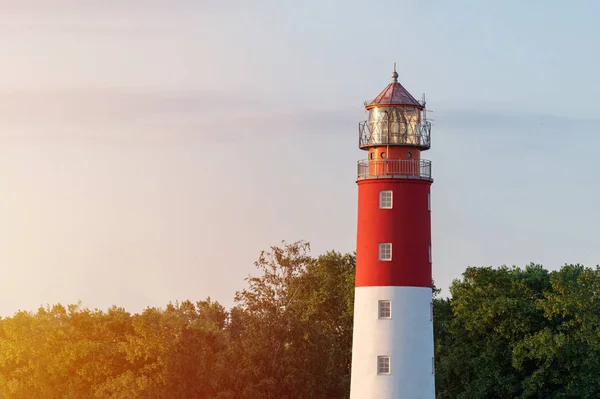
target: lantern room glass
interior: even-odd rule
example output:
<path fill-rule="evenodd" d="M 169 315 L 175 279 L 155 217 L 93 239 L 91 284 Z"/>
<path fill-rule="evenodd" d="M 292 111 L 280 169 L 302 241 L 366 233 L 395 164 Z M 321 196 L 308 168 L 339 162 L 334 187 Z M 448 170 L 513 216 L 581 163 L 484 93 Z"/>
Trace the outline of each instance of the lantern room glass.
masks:
<path fill-rule="evenodd" d="M 368 111 L 368 129 L 371 133 L 370 144 L 394 144 L 421 145 L 421 133 L 420 128 L 421 112 L 418 108 L 402 107 L 374 107 Z"/>

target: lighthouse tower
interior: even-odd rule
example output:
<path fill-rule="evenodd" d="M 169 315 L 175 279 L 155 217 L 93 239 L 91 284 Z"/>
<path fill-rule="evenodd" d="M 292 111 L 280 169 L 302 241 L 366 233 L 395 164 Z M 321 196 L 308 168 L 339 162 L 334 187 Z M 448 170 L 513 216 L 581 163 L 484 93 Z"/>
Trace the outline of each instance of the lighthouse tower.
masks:
<path fill-rule="evenodd" d="M 430 211 L 431 162 L 421 158 L 421 152 L 429 149 L 431 124 L 426 120 L 425 101 L 419 103 L 399 82 L 395 66 L 391 83 L 371 102 L 365 102 L 367 120 L 359 123 L 359 147 L 367 152 L 367 159 L 358 162 L 358 213 L 353 345 L 352 354 L 351 399 L 431 399 L 435 398 L 432 297 L 432 265 Z"/>

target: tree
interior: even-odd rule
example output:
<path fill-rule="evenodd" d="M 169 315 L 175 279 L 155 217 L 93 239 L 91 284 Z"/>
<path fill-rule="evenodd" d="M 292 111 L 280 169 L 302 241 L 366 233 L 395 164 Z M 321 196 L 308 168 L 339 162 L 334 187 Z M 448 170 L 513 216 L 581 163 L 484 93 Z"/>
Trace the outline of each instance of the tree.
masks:
<path fill-rule="evenodd" d="M 515 398 L 521 394 L 523 381 L 529 370 L 525 363 L 521 371 L 514 368 L 512 362 L 513 351 L 520 341 L 539 330 L 545 323 L 544 314 L 537 306 L 537 301 L 543 298 L 544 293 L 549 284 L 549 273 L 539 265 L 531 264 L 524 269 L 503 267 L 495 269 L 489 267 L 477 268 L 468 268 L 463 274 L 462 280 L 455 280 L 450 288 L 452 299 L 446 303 L 438 303 L 437 310 L 442 310 L 440 321 L 436 321 L 436 336 L 438 359 L 436 370 L 438 398 Z M 447 315 L 450 307 L 453 316 Z"/>
<path fill-rule="evenodd" d="M 0 393 L 2 397 L 17 398 L 43 397 L 48 398 L 68 398 L 95 397 L 95 387 L 127 370 L 128 364 L 118 349 L 129 329 L 130 315 L 122 309 L 113 308 L 107 313 L 97 310 L 79 309 L 79 305 L 56 305 L 52 307 L 39 308 L 37 313 L 19 312 L 11 318 L 0 320 Z"/>
<path fill-rule="evenodd" d="M 355 262 L 355 255 L 343 254 L 331 250 L 309 264 L 306 271 L 295 284 L 301 287 L 298 303 L 299 320 L 303 328 L 303 341 L 297 345 L 298 352 L 295 357 L 303 357 L 311 384 L 305 386 L 305 397 L 328 398 L 349 398 L 353 321 Z"/>
<path fill-rule="evenodd" d="M 269 252 L 263 250 L 254 265 L 262 274 L 258 277 L 247 277 L 248 287 L 240 291 L 235 295 L 237 317 L 244 320 L 243 333 L 245 338 L 238 342 L 232 342 L 236 354 L 240 355 L 236 379 L 230 382 L 239 398 L 262 397 L 266 399 L 275 398 L 290 398 L 295 392 L 294 386 L 302 382 L 290 363 L 289 350 L 294 341 L 298 340 L 299 330 L 297 322 L 296 302 L 302 287 L 295 284 L 299 276 L 306 271 L 307 266 L 312 260 L 309 254 L 310 244 L 300 241 L 290 244 L 285 242 L 279 247 L 273 246 Z M 231 364 L 236 364 L 232 358 Z"/>
<path fill-rule="evenodd" d="M 228 314 L 222 306 L 208 299 L 195 304 L 189 301 L 177 302 L 168 304 L 165 310 L 154 308 L 148 308 L 140 314 L 133 317 L 132 321 L 133 331 L 126 336 L 126 340 L 120 347 L 130 364 L 129 372 L 119 376 L 103 386 L 98 391 L 101 397 L 187 398 L 192 397 L 214 397 L 217 387 L 214 382 L 217 378 L 214 366 L 217 362 L 217 358 L 226 345 L 225 326 Z"/>
<path fill-rule="evenodd" d="M 536 303 L 538 309 L 542 311 L 546 322 L 544 326 L 534 333 L 526 337 L 516 345 L 513 363 L 517 369 L 527 371 L 522 398 L 600 398 L 600 382 L 598 378 L 600 370 L 600 269 L 585 268 L 581 265 L 565 265 L 561 270 L 551 273 L 550 278 L 551 286 Z"/>
<path fill-rule="evenodd" d="M 237 398 L 341 398 L 348 397 L 351 348 L 354 277 L 354 256 L 331 252 L 314 259 L 309 254 L 310 244 L 301 241 L 290 244 L 283 242 L 280 247 L 271 247 L 271 252 L 262 252 L 256 264 L 261 276 L 248 278 L 249 287 L 236 295 L 237 306 L 232 310 L 231 333 L 231 347 L 241 363 L 227 386 L 232 388 L 230 392 Z"/>

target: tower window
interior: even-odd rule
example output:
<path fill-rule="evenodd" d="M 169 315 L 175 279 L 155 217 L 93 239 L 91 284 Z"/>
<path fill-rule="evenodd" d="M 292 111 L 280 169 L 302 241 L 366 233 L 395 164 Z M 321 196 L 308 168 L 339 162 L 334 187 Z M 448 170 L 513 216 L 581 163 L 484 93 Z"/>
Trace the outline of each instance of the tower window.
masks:
<path fill-rule="evenodd" d="M 379 246 L 379 260 L 382 261 L 391 261 L 392 259 L 392 244 L 390 243 L 380 243 Z"/>
<path fill-rule="evenodd" d="M 386 157 L 386 152 L 381 152 L 380 157 L 383 159 L 387 158 Z"/>
<path fill-rule="evenodd" d="M 387 300 L 382 300 L 378 301 L 378 317 L 381 319 L 390 319 L 391 317 L 391 301 Z"/>
<path fill-rule="evenodd" d="M 372 159 L 376 158 L 375 157 L 375 153 L 374 152 L 370 152 L 369 154 L 369 158 Z"/>
<path fill-rule="evenodd" d="M 429 191 L 428 196 L 428 210 L 431 211 L 431 195 Z"/>
<path fill-rule="evenodd" d="M 390 374 L 391 372 L 391 367 L 390 357 L 388 356 L 378 356 L 377 361 L 377 370 L 378 374 Z"/>
<path fill-rule="evenodd" d="M 380 209 L 392 209 L 393 203 L 393 192 L 391 191 L 380 191 L 379 200 L 379 205 Z"/>

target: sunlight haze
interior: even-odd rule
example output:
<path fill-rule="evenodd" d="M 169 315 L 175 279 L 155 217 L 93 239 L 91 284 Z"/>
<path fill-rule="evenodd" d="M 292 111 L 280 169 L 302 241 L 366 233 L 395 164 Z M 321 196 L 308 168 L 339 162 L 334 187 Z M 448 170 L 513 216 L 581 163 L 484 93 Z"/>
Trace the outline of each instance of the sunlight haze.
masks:
<path fill-rule="evenodd" d="M 62 1 L 52 6 L 42 0 L 0 1 L 0 316 L 9 316 L 19 309 L 32 310 L 43 304 L 82 302 L 84 306 L 105 309 L 114 304 L 133 312 L 177 300 L 212 298 L 229 307 L 261 251 L 283 241 L 309 240 L 314 256 L 328 250 L 354 252 L 356 235 L 356 161 L 366 157 L 358 148 L 358 122 L 364 118 L 363 101 L 373 98 L 389 83 L 394 61 L 398 64 L 399 81 L 418 99 L 424 91 L 433 122 L 431 150 L 423 156 L 433 162 L 432 211 L 433 271 L 435 282 L 444 289 L 469 266 L 523 265 L 535 261 L 552 270 L 566 263 L 600 264 L 599 234 L 600 120 L 597 95 L 600 91 L 597 17 L 600 7 L 596 2 L 494 1 L 301 1 Z"/>

